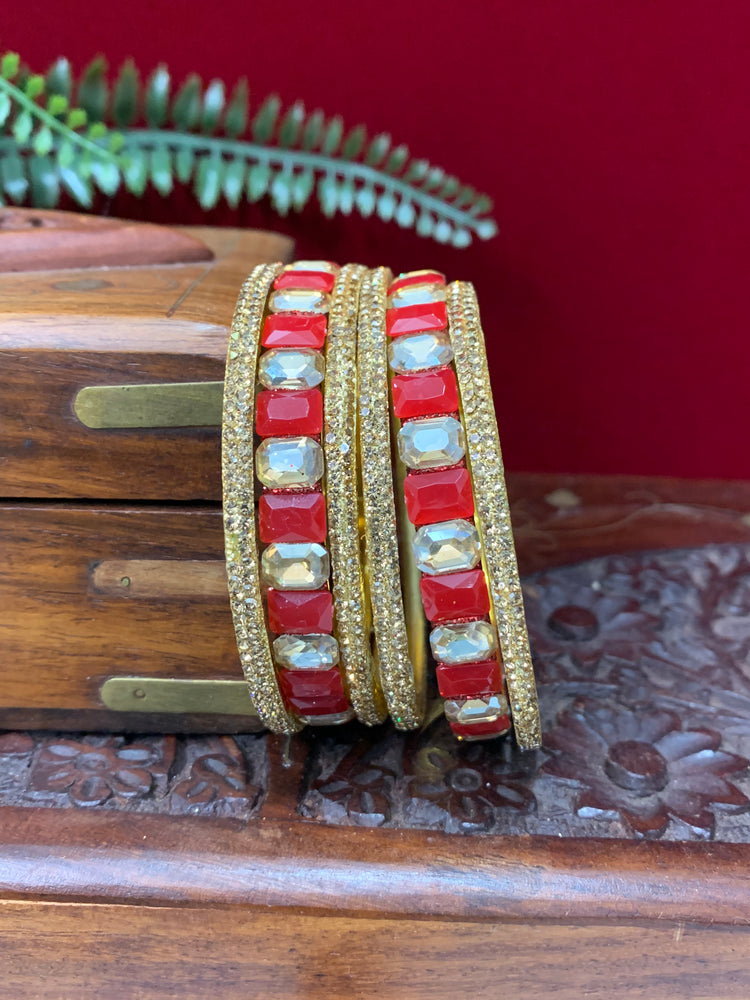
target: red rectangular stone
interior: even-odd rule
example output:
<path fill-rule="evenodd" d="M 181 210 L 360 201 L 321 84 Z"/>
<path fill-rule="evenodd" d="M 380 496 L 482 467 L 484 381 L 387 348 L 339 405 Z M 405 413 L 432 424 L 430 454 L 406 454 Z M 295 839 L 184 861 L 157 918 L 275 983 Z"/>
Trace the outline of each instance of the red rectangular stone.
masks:
<path fill-rule="evenodd" d="M 457 518 L 471 518 L 474 514 L 474 502 L 470 475 L 466 467 L 454 467 L 449 469 L 418 473 L 410 472 L 404 482 L 404 489 L 407 511 L 410 521 L 417 526 Z"/>
<path fill-rule="evenodd" d="M 440 693 L 443 698 L 471 698 L 487 694 L 498 693 L 502 691 L 502 679 L 499 661 L 497 659 L 473 663 L 456 665 L 437 664 L 436 673 Z"/>
<path fill-rule="evenodd" d="M 306 591 L 281 591 L 270 588 L 267 593 L 268 627 L 276 635 L 289 634 L 312 634 L 333 633 L 333 603 L 330 590 Z"/>
<path fill-rule="evenodd" d="M 446 281 L 445 275 L 436 271 L 425 271 L 418 273 L 408 273 L 401 275 L 392 282 L 387 291 L 391 294 L 399 289 L 413 285 L 444 285 Z"/>
<path fill-rule="evenodd" d="M 268 316 L 264 323 L 262 338 L 262 345 L 267 348 L 290 347 L 288 348 L 305 347 L 319 349 L 323 347 L 327 331 L 327 316 L 319 314 L 277 313 Z"/>
<path fill-rule="evenodd" d="M 449 723 L 452 731 L 459 739 L 470 739 L 489 738 L 501 736 L 509 731 L 511 727 L 511 721 L 508 715 L 504 715 L 493 721 L 489 722 L 479 722 L 471 724 Z"/>
<path fill-rule="evenodd" d="M 326 509 L 324 496 L 321 492 L 312 491 L 297 493 L 287 492 L 262 494 L 259 499 L 258 518 L 260 540 L 267 544 L 273 542 L 313 542 L 324 543 L 327 535 Z"/>
<path fill-rule="evenodd" d="M 453 413 L 458 410 L 458 390 L 455 372 L 449 366 L 422 373 L 395 375 L 392 381 L 393 404 L 395 415 L 403 419 Z"/>
<path fill-rule="evenodd" d="M 329 293 L 333 290 L 335 282 L 335 274 L 319 271 L 289 271 L 281 274 L 275 279 L 273 285 L 274 289 L 317 289 Z"/>
<path fill-rule="evenodd" d="M 350 706 L 344 690 L 339 670 L 335 668 L 323 670 L 290 670 L 284 669 L 279 672 L 280 687 L 287 704 L 299 714 L 307 716 L 336 714 L 346 711 Z"/>
<path fill-rule="evenodd" d="M 388 336 L 395 337 L 418 332 L 444 330 L 447 325 L 447 311 L 445 302 L 431 302 L 433 303 L 420 304 L 390 309 L 386 313 L 386 331 Z"/>
<path fill-rule="evenodd" d="M 256 404 L 256 432 L 261 437 L 297 435 L 315 436 L 321 434 L 323 423 L 323 398 L 320 389 L 314 388 L 305 390 L 283 391 L 263 390 L 258 394 Z"/>
<path fill-rule="evenodd" d="M 483 571 L 479 568 L 465 571 L 434 576 L 423 576 L 420 581 L 420 587 L 425 613 L 430 622 L 443 622 L 468 618 L 480 618 L 489 613 L 490 607 L 488 591 Z"/>

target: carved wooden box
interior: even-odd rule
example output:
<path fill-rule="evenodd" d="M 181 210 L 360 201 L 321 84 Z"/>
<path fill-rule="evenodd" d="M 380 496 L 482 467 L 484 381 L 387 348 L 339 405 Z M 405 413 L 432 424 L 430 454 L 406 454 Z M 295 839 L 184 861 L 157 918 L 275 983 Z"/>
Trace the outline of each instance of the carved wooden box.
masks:
<path fill-rule="evenodd" d="M 180 712 L 107 704 L 104 684 L 119 677 L 234 681 L 239 673 L 221 567 L 218 436 L 209 406 L 204 426 L 121 426 L 124 412 L 136 419 L 132 396 L 123 411 L 85 402 L 90 387 L 221 380 L 227 326 L 238 284 L 256 260 L 288 256 L 290 246 L 273 235 L 193 230 L 189 234 L 88 232 L 91 223 L 54 221 L 42 241 L 26 215 L 7 217 L 0 232 L 0 484 L 0 757 L 0 926 L 4 983 L 8 996 L 205 997 L 550 997 L 746 998 L 750 993 L 750 775 L 750 485 L 625 478 L 512 476 L 509 484 L 545 733 L 544 749 L 523 756 L 508 742 L 456 745 L 440 718 L 416 734 L 351 726 L 284 739 L 253 731 L 255 720 L 241 714 Z M 55 237 L 80 255 L 62 268 Z"/>

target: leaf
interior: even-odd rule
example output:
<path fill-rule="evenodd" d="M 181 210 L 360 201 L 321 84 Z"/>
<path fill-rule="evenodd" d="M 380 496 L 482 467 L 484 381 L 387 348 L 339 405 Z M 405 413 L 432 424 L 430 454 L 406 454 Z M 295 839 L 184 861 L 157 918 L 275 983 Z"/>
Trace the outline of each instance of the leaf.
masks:
<path fill-rule="evenodd" d="M 201 115 L 201 131 L 206 134 L 211 134 L 216 130 L 225 104 L 225 89 L 222 80 L 213 79 L 208 85 L 203 96 L 203 105 Z"/>
<path fill-rule="evenodd" d="M 317 109 L 309 115 L 303 129 L 301 140 L 301 148 L 307 151 L 315 150 L 320 144 L 322 140 L 325 124 L 325 116 L 322 110 Z"/>
<path fill-rule="evenodd" d="M 0 185 L 10 200 L 17 204 L 23 203 L 29 188 L 29 183 L 26 176 L 23 159 L 14 151 L 12 150 L 0 159 Z"/>
<path fill-rule="evenodd" d="M 493 201 L 487 194 L 479 194 L 470 209 L 471 214 L 476 215 L 482 215 L 492 210 L 493 206 Z"/>
<path fill-rule="evenodd" d="M 138 71 L 133 61 L 129 59 L 122 66 L 113 90 L 112 103 L 112 115 L 115 125 L 121 128 L 129 126 L 137 119 L 139 108 L 139 100 L 140 80 Z"/>
<path fill-rule="evenodd" d="M 189 146 L 180 146 L 175 155 L 175 170 L 178 181 L 184 184 L 188 183 L 191 179 L 195 162 L 195 154 L 193 148 Z"/>
<path fill-rule="evenodd" d="M 467 228 L 459 227 L 453 233 L 451 241 L 452 245 L 457 248 L 462 249 L 469 246 L 472 241 L 471 233 Z"/>
<path fill-rule="evenodd" d="M 106 79 L 107 62 L 100 54 L 85 68 L 77 93 L 77 104 L 86 112 L 89 119 L 93 121 L 99 121 L 105 119 L 109 97 L 109 91 Z"/>
<path fill-rule="evenodd" d="M 209 210 L 215 207 L 221 194 L 224 170 L 224 163 L 220 156 L 215 155 L 199 158 L 196 174 L 194 188 L 200 204 L 204 210 Z"/>
<path fill-rule="evenodd" d="M 355 203 L 358 210 L 361 215 L 366 218 L 372 215 L 375 210 L 376 202 L 376 195 L 373 187 L 368 185 L 360 188 L 355 195 Z"/>
<path fill-rule="evenodd" d="M 341 148 L 341 158 L 351 160 L 357 158 L 362 151 L 367 139 L 367 132 L 365 126 L 359 124 L 349 132 Z"/>
<path fill-rule="evenodd" d="M 65 123 L 67 127 L 72 130 L 76 130 L 86 125 L 87 121 L 87 112 L 82 108 L 77 107 L 71 109 L 68 113 Z"/>
<path fill-rule="evenodd" d="M 284 172 L 278 172 L 271 181 L 270 191 L 270 195 L 272 203 L 275 209 L 280 215 L 285 216 L 288 212 L 292 202 L 291 181 L 290 176 Z"/>
<path fill-rule="evenodd" d="M 4 91 L 0 91 L 0 128 L 3 126 L 11 110 L 11 102 L 9 97 Z"/>
<path fill-rule="evenodd" d="M 311 170 L 305 170 L 294 175 L 292 179 L 291 189 L 292 197 L 292 206 L 295 211 L 301 211 L 305 206 L 311 197 L 315 183 L 315 173 Z"/>
<path fill-rule="evenodd" d="M 434 234 L 434 238 L 441 243 L 446 243 L 450 241 L 452 234 L 452 228 L 451 223 L 444 219 L 440 219 L 435 227 Z"/>
<path fill-rule="evenodd" d="M 170 150 L 165 146 L 158 146 L 151 151 L 150 176 L 151 182 L 158 192 L 165 197 L 170 194 L 173 188 L 172 167 L 172 160 Z"/>
<path fill-rule="evenodd" d="M 464 207 L 470 204 L 475 200 L 477 193 L 474 188 L 468 185 L 462 185 L 455 201 L 456 207 Z"/>
<path fill-rule="evenodd" d="M 201 112 L 201 97 L 202 83 L 200 77 L 196 74 L 189 74 L 173 101 L 171 117 L 174 124 L 180 131 L 191 131 L 198 122 Z"/>
<path fill-rule="evenodd" d="M 338 205 L 338 184 L 334 176 L 327 174 L 320 179 L 317 189 L 317 193 L 322 213 L 327 217 L 332 217 L 336 212 Z"/>
<path fill-rule="evenodd" d="M 434 231 L 435 224 L 435 220 L 429 211 L 423 211 L 418 217 L 416 225 L 416 231 L 418 235 L 425 237 L 431 237 Z"/>
<path fill-rule="evenodd" d="M 43 125 L 36 133 L 33 138 L 32 145 L 33 150 L 36 156 L 41 157 L 45 157 L 52 150 L 54 143 L 54 138 L 51 130 L 48 125 Z"/>
<path fill-rule="evenodd" d="M 379 166 L 385 158 L 389 151 L 391 146 L 391 138 L 389 134 L 385 133 L 381 133 L 373 138 L 368 148 L 365 158 L 365 163 L 371 166 Z"/>
<path fill-rule="evenodd" d="M 12 130 L 14 139 L 19 146 L 25 146 L 29 139 L 33 128 L 33 120 L 31 115 L 28 110 L 23 109 L 16 117 L 14 121 Z"/>
<path fill-rule="evenodd" d="M 62 169 L 71 167 L 75 160 L 76 155 L 74 147 L 71 141 L 67 138 L 62 140 L 57 151 L 57 158 L 58 166 Z"/>
<path fill-rule="evenodd" d="M 29 169 L 31 181 L 31 202 L 37 207 L 49 209 L 55 208 L 59 202 L 60 196 L 60 180 L 56 165 L 50 157 L 33 156 L 29 162 Z"/>
<path fill-rule="evenodd" d="M 49 95 L 59 95 L 65 97 L 68 101 L 72 92 L 72 76 L 70 62 L 66 58 L 60 57 L 50 67 L 47 72 L 46 79 L 46 90 Z"/>
<path fill-rule="evenodd" d="M 223 184 L 223 193 L 225 198 L 229 205 L 233 208 L 237 207 L 241 199 L 245 181 L 246 171 L 246 165 L 244 160 L 239 157 L 227 163 L 224 175 Z"/>
<path fill-rule="evenodd" d="M 305 119 L 305 109 L 304 105 L 301 101 L 297 101 L 287 110 L 280 123 L 278 135 L 278 144 L 283 148 L 290 148 L 297 144 L 303 123 Z"/>
<path fill-rule="evenodd" d="M 8 80 L 13 79 L 18 73 L 20 65 L 20 58 L 17 52 L 6 52 L 0 61 L 0 76 Z"/>
<path fill-rule="evenodd" d="M 105 194 L 111 197 L 116 193 L 120 186 L 121 182 L 121 175 L 117 164 L 111 161 L 98 161 L 94 158 L 91 165 L 91 175 L 97 187 Z"/>
<path fill-rule="evenodd" d="M 61 168 L 60 173 L 60 178 L 63 186 L 74 200 L 80 205 L 86 208 L 91 208 L 93 201 L 93 195 L 90 183 L 86 180 L 77 172 L 70 168 Z"/>
<path fill-rule="evenodd" d="M 266 143 L 270 140 L 274 133 L 281 106 L 281 99 L 276 95 L 271 95 L 265 99 L 253 121 L 251 128 L 252 134 L 256 142 L 261 143 Z"/>
<path fill-rule="evenodd" d="M 148 178 L 149 160 L 145 151 L 137 147 L 133 147 L 125 155 L 123 167 L 123 177 L 127 190 L 139 197 L 144 193 Z"/>
<path fill-rule="evenodd" d="M 34 100 L 44 92 L 45 88 L 45 81 L 43 76 L 36 74 L 34 74 L 29 76 L 24 85 L 24 91 L 27 97 Z"/>
<path fill-rule="evenodd" d="M 343 215 L 350 215 L 354 207 L 355 195 L 354 182 L 350 179 L 346 179 L 339 185 L 338 196 L 339 210 Z"/>
<path fill-rule="evenodd" d="M 497 225 L 494 219 L 490 218 L 486 218 L 478 221 L 475 228 L 480 239 L 487 240 L 492 238 L 497 235 L 498 229 Z"/>
<path fill-rule="evenodd" d="M 147 124 L 152 128 L 160 128 L 166 120 L 168 110 L 170 86 L 170 75 L 165 65 L 159 65 L 150 76 L 146 87 L 145 106 L 145 113 Z"/>
<path fill-rule="evenodd" d="M 325 155 L 329 156 L 335 153 L 341 143 L 344 127 L 342 118 L 339 116 L 335 116 L 328 122 L 321 146 L 321 152 Z"/>
<path fill-rule="evenodd" d="M 428 161 L 423 159 L 416 159 L 410 163 L 404 175 L 404 180 L 409 183 L 420 183 L 425 177 L 430 169 L 430 165 Z"/>
<path fill-rule="evenodd" d="M 390 174 L 400 174 L 409 158 L 409 149 L 406 145 L 402 144 L 392 150 L 383 169 Z"/>
<path fill-rule="evenodd" d="M 69 106 L 67 97 L 61 94 L 55 93 L 51 95 L 47 105 L 47 110 L 49 114 L 55 117 L 60 117 L 67 112 Z"/>
<path fill-rule="evenodd" d="M 403 228 L 410 228 L 414 223 L 416 219 L 416 212 L 412 203 L 407 200 L 403 200 L 398 206 L 395 213 L 395 220 L 397 224 Z"/>
<path fill-rule="evenodd" d="M 224 132 L 231 138 L 236 138 L 242 135 L 247 127 L 249 107 L 248 85 L 246 79 L 240 79 L 233 90 L 227 109 L 224 122 Z"/>
<path fill-rule="evenodd" d="M 247 197 L 252 202 L 257 202 L 266 194 L 271 180 L 271 172 L 267 163 L 257 163 L 251 167 L 248 173 L 247 184 Z"/>
<path fill-rule="evenodd" d="M 424 181 L 424 186 L 426 190 L 433 191 L 440 187 L 444 179 L 445 175 L 444 171 L 439 167 L 431 166 L 426 175 Z"/>
<path fill-rule="evenodd" d="M 392 220 L 396 209 L 396 200 L 392 191 L 386 190 L 377 198 L 376 209 L 378 215 L 381 220 L 388 222 Z"/>

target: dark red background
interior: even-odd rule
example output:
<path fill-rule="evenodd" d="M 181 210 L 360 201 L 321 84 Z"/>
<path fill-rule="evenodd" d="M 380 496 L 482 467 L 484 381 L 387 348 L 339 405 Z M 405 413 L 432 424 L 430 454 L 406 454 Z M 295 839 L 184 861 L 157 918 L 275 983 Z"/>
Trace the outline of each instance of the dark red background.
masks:
<path fill-rule="evenodd" d="M 489 341 L 499 417 L 508 464 L 515 469 L 643 473 L 750 478 L 747 435 L 749 171 L 748 68 L 750 5 L 744 0 L 693 2 L 666 0 L 520 0 L 457 4 L 448 0 L 350 3 L 308 0 L 160 4 L 143 0 L 120 4 L 82 0 L 72 3 L 6 4 L 0 46 L 16 48 L 36 70 L 63 53 L 79 68 L 99 50 L 115 65 L 132 54 L 145 72 L 164 60 L 179 78 L 190 70 L 231 81 L 246 74 L 257 98 L 271 91 L 390 133 L 412 149 L 494 196 L 502 235 L 465 251 L 446 249 L 379 222 L 355 217 L 327 222 L 314 211 L 281 223 L 266 209 L 216 210 L 209 221 L 272 225 L 297 234 L 300 251 L 404 269 L 433 265 L 477 284 Z M 113 207 L 123 215 L 149 212 L 163 221 L 198 221 L 200 214 L 185 197 L 162 203 L 157 197 L 144 206 L 122 198 Z"/>

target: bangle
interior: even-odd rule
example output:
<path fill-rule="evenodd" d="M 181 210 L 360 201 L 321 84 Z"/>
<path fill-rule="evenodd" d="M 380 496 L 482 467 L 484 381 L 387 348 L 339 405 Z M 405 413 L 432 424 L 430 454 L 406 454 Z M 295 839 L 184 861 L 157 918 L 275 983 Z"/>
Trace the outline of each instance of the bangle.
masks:
<path fill-rule="evenodd" d="M 390 714 L 396 727 L 402 729 L 415 729 L 424 717 L 426 680 L 426 648 L 423 616 L 419 604 L 418 576 L 407 549 L 414 532 L 403 513 L 403 493 L 394 489 L 391 440 L 386 329 L 386 294 L 391 272 L 381 267 L 368 273 L 361 290 L 358 329 L 359 428 L 361 468 L 361 490 L 367 579 L 371 598 L 375 647 L 383 689 Z"/>

